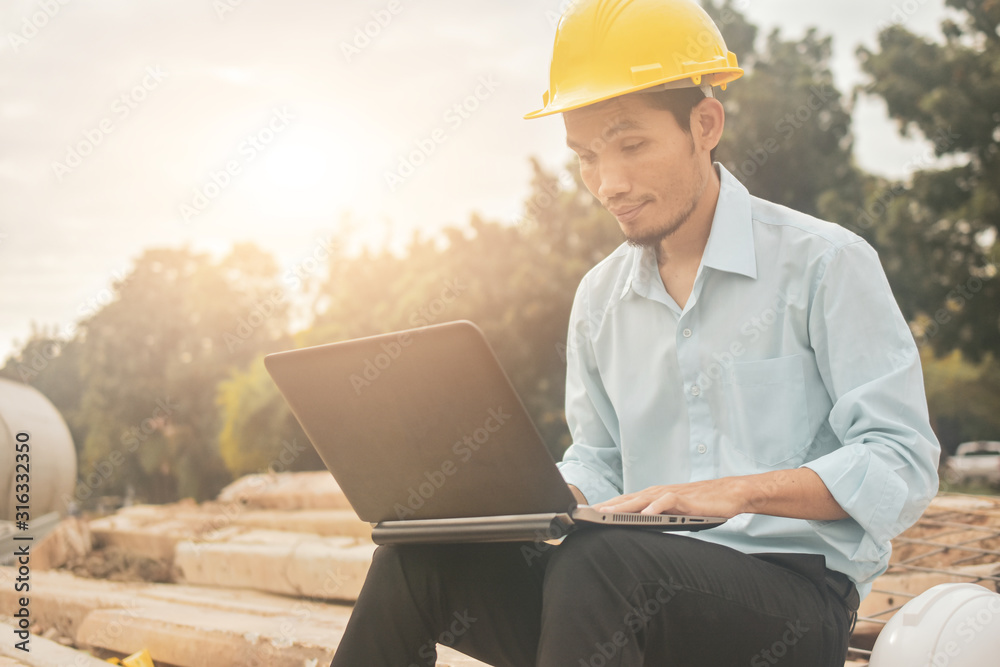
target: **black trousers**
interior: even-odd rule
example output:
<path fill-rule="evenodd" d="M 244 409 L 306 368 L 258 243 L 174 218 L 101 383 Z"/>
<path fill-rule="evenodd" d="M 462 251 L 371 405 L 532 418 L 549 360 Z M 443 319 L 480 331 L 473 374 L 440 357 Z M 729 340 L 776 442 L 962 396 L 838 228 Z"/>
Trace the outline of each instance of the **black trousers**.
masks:
<path fill-rule="evenodd" d="M 331 667 L 422 667 L 435 665 L 436 643 L 451 646 L 490 665 L 510 667 L 602 667 L 641 666 L 698 667 L 843 666 L 854 613 L 858 603 L 857 591 L 847 578 L 826 569 L 822 555 L 759 554 L 754 556 L 687 536 L 631 529 L 601 528 L 575 531 L 558 546 L 541 543 L 511 543 L 383 546 L 376 550 L 371 568 Z"/>

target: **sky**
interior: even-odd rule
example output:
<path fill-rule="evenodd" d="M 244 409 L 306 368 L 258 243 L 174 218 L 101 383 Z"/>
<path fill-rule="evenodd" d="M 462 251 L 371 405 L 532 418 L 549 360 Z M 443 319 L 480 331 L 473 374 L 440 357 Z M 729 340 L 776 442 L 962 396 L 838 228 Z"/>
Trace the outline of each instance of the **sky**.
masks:
<path fill-rule="evenodd" d="M 222 255 L 236 242 L 251 241 L 275 254 L 284 271 L 325 255 L 317 250 L 338 239 L 402 247 L 416 229 L 430 235 L 442 227 L 465 224 L 473 212 L 493 220 L 515 220 L 529 189 L 531 155 L 553 170 L 566 164 L 570 156 L 559 116 L 527 121 L 521 116 L 539 107 L 545 89 L 556 19 L 568 0 L 337 0 L 4 0 L 0 5 L 0 358 L 17 349 L 37 322 L 69 338 L 73 323 L 110 301 L 112 281 L 124 276 L 143 248 L 186 246 Z M 839 88 L 846 92 L 863 81 L 854 51 L 860 44 L 873 47 L 878 29 L 893 22 L 932 37 L 945 13 L 942 0 L 845 0 L 817 3 L 794 0 L 739 0 L 736 4 L 765 34 L 777 26 L 788 39 L 801 36 L 810 25 L 834 37 L 833 71 Z M 926 149 L 919 139 L 902 139 L 877 99 L 862 98 L 854 111 L 855 157 L 865 170 L 893 177 L 903 177 Z"/>

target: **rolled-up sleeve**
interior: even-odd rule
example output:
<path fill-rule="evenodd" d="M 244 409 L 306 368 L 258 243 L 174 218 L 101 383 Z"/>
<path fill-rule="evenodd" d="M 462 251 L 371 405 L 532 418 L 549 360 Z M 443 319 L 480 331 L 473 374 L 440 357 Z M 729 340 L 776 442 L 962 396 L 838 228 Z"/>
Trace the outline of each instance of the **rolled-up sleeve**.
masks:
<path fill-rule="evenodd" d="M 572 442 L 557 465 L 566 482 L 579 488 L 590 504 L 596 504 L 622 494 L 623 485 L 621 448 L 612 433 L 618 434 L 617 417 L 601 381 L 596 364 L 591 336 L 591 326 L 595 319 L 590 310 L 586 278 L 577 291 L 571 311 L 566 353 L 567 371 L 565 411 Z"/>
<path fill-rule="evenodd" d="M 940 445 L 930 426 L 919 353 L 908 327 L 894 299 L 875 250 L 862 239 L 830 251 L 825 269 L 821 272 L 810 309 L 808 330 L 820 374 L 833 403 L 828 422 L 843 446 L 804 465 L 817 473 L 838 503 L 866 533 L 857 554 L 860 559 L 877 558 L 888 552 L 890 540 L 915 522 L 937 492 Z M 824 522 L 815 522 L 822 535 Z"/>

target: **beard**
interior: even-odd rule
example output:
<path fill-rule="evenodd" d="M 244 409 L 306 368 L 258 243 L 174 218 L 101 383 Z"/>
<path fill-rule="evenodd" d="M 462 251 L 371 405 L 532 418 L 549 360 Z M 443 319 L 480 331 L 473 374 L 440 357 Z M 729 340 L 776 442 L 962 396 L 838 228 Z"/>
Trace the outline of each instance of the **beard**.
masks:
<path fill-rule="evenodd" d="M 708 184 L 708 179 L 704 177 L 687 199 L 685 207 L 668 220 L 662 222 L 652 229 L 644 231 L 638 234 L 630 234 L 625 231 L 625 242 L 636 248 L 651 248 L 655 250 L 659 249 L 661 242 L 682 227 L 697 207 Z"/>
<path fill-rule="evenodd" d="M 676 232 L 688 219 L 696 207 L 700 194 L 704 189 L 704 185 L 697 196 L 690 200 L 686 209 L 680 212 L 670 219 L 660 224 L 653 229 L 647 230 L 640 234 L 630 234 L 625 231 L 625 239 L 627 244 L 634 247 L 658 249 L 663 240 Z"/>

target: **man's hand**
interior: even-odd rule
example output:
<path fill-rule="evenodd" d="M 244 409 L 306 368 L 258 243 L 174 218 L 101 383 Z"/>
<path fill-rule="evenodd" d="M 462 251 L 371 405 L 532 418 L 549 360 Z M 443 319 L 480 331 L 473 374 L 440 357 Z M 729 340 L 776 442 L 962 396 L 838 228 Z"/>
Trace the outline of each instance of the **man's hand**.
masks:
<path fill-rule="evenodd" d="M 681 484 L 649 487 L 641 491 L 613 498 L 595 507 L 600 512 L 640 512 L 644 514 L 660 514 L 665 513 L 691 515 L 713 516 L 730 518 L 744 512 L 746 489 L 742 488 L 745 483 L 739 476 L 721 479 Z"/>
<path fill-rule="evenodd" d="M 733 477 L 682 484 L 650 487 L 641 491 L 613 498 L 594 507 L 599 511 L 618 512 L 640 512 L 646 514 L 661 514 L 666 513 L 731 518 L 742 513 L 753 513 L 814 520 L 833 520 L 847 518 L 847 514 L 833 498 L 826 486 L 816 473 L 806 467 L 754 475 Z"/>

